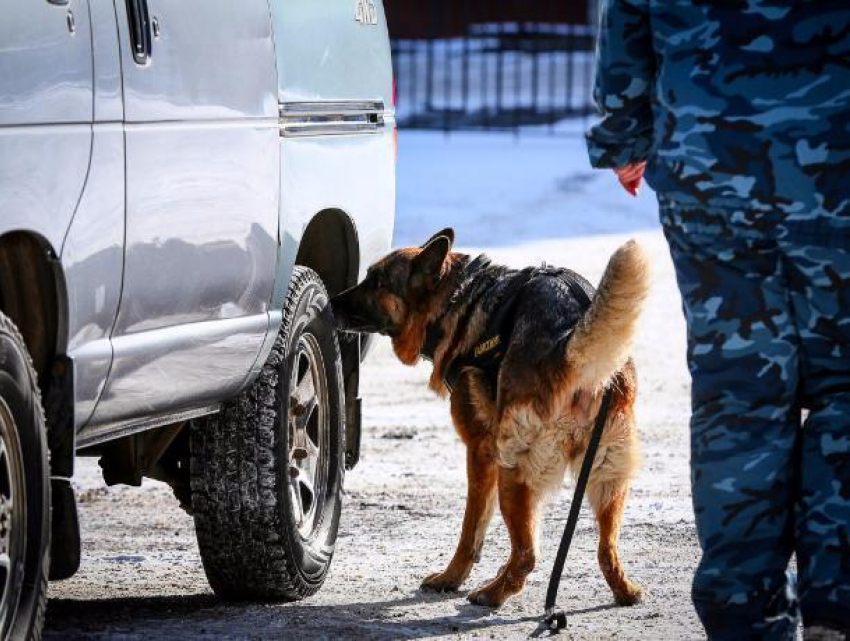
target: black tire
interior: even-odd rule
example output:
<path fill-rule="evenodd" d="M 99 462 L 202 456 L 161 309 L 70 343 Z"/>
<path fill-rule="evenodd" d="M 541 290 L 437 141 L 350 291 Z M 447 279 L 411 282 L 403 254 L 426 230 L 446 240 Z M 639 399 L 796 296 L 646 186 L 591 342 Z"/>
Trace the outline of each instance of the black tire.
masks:
<path fill-rule="evenodd" d="M 8 556 L 7 568 L 0 570 L 0 639 L 37 639 L 41 637 L 47 597 L 47 574 L 49 569 L 50 531 L 50 497 L 49 464 L 44 416 L 35 372 L 24 342 L 14 325 L 6 316 L 0 313 L 0 553 Z"/>
<path fill-rule="evenodd" d="M 237 398 L 225 404 L 220 413 L 192 424 L 190 446 L 192 503 L 199 547 L 207 577 L 215 593 L 226 600 L 290 601 L 313 595 L 323 584 L 333 555 L 341 507 L 344 466 L 344 392 L 340 354 L 325 287 L 314 271 L 296 266 L 283 312 L 283 323 L 267 361 L 255 383 Z M 294 380 L 300 381 L 301 404 L 295 403 L 290 392 Z M 311 407 L 309 402 L 308 376 L 315 391 L 316 403 Z M 312 500 L 307 487 L 312 474 Z"/>

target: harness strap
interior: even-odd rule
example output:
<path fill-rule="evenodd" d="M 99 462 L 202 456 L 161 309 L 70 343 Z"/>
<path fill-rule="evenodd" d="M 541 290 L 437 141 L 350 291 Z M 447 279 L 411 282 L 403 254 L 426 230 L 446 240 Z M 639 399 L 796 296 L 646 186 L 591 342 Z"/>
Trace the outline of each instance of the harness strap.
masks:
<path fill-rule="evenodd" d="M 425 358 L 432 361 L 436 352 L 438 346 L 444 337 L 443 331 L 439 323 L 431 323 L 426 328 L 425 340 L 420 353 Z M 464 278 L 457 292 L 453 295 L 453 299 L 459 295 L 464 289 L 464 287 L 476 277 L 480 271 L 487 269 L 491 264 L 491 260 L 484 253 L 467 263 L 463 270 L 464 274 Z M 466 316 L 461 324 L 465 325 L 475 308 L 471 307 L 468 311 Z"/>
<path fill-rule="evenodd" d="M 564 611 L 555 611 L 555 604 L 565 562 L 577 523 L 583 498 L 593 463 L 610 410 L 613 394 L 613 388 L 609 387 L 605 392 L 602 401 L 588 445 L 574 492 L 569 514 L 558 550 L 547 590 L 545 603 L 544 624 L 551 632 L 557 632 L 567 627 L 566 615 Z"/>
<path fill-rule="evenodd" d="M 471 367 L 486 371 L 498 372 L 501 360 L 505 353 L 515 320 L 515 312 L 522 289 L 536 274 L 534 270 L 526 269 L 515 276 L 507 285 L 501 294 L 499 303 L 492 315 L 479 341 L 468 355 L 458 356 L 449 363 L 444 374 L 444 383 L 449 393 L 453 389 L 464 368 Z"/>

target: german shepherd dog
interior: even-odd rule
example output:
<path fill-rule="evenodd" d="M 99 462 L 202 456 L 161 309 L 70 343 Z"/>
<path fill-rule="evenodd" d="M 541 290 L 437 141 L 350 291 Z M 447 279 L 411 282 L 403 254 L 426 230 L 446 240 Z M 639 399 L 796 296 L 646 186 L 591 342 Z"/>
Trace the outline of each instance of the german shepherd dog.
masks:
<path fill-rule="evenodd" d="M 397 358 L 411 366 L 424 356 L 433 360 L 430 388 L 445 396 L 447 374 L 457 362 L 473 364 L 461 367 L 451 386 L 450 400 L 453 423 L 467 449 L 468 495 L 459 544 L 447 568 L 423 579 L 423 589 L 457 590 L 478 560 L 497 497 L 511 541 L 511 556 L 492 580 L 467 595 L 471 602 L 495 608 L 521 590 L 536 561 L 536 532 L 541 501 L 562 483 L 567 467 L 577 476 L 605 388 L 613 388 L 612 404 L 586 490 L 599 527 L 598 563 L 618 605 L 632 605 L 641 599 L 642 588 L 627 578 L 618 553 L 619 532 L 630 482 L 639 462 L 639 449 L 635 422 L 636 370 L 629 354 L 636 323 L 649 287 L 648 260 L 639 245 L 630 240 L 612 255 L 597 291 L 575 273 L 564 269 L 511 270 L 452 250 L 454 230 L 441 230 L 419 248 L 397 249 L 370 267 L 364 280 L 330 300 L 338 329 L 389 335 Z M 476 368 L 472 353 L 498 341 L 484 337 L 490 318 L 509 304 L 513 323 L 496 367 Z M 583 306 L 563 276 L 581 283 L 587 294 Z"/>

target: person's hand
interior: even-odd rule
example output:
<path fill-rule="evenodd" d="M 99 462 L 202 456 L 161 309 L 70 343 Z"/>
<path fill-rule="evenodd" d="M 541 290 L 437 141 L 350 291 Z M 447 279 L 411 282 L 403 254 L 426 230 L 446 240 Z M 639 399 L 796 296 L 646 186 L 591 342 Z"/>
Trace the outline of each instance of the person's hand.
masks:
<path fill-rule="evenodd" d="M 633 196 L 636 196 L 645 171 L 646 164 L 645 160 L 640 162 L 634 163 L 621 167 L 615 168 L 614 170 L 620 182 L 626 191 Z"/>

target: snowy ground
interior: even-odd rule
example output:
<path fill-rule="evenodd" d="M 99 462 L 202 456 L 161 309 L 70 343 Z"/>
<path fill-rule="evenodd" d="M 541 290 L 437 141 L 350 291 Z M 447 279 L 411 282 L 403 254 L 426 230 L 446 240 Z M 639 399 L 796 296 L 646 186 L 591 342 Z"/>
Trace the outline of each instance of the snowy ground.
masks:
<path fill-rule="evenodd" d="M 637 198 L 631 198 L 620 188 L 611 173 L 594 170 L 589 166 L 583 140 L 581 120 L 559 125 L 555 136 L 546 136 L 547 129 L 532 129 L 517 137 L 509 133 L 454 133 L 449 136 L 427 132 L 401 131 L 398 171 L 398 214 L 395 239 L 397 245 L 418 244 L 442 227 L 454 226 L 460 244 L 470 247 L 524 247 L 532 251 L 530 244 L 538 241 L 658 229 L 655 197 L 644 187 Z"/>
<path fill-rule="evenodd" d="M 416 589 L 424 575 L 442 568 L 451 555 L 460 526 L 465 490 L 464 451 L 451 427 L 447 404 L 426 391 L 428 364 L 409 369 L 396 362 L 386 342 L 379 342 L 363 372 L 364 421 L 363 462 L 347 476 L 344 514 L 334 563 L 322 592 L 303 603 L 271 606 L 219 605 L 207 586 L 193 536 L 192 520 L 180 511 L 166 486 L 147 481 L 142 488 L 103 487 L 94 461 L 81 461 L 77 483 L 84 544 L 82 569 L 74 579 L 51 585 L 46 638 L 166 639 L 171 638 L 528 638 L 541 612 L 547 580 L 568 508 L 569 488 L 564 489 L 543 522 L 540 562 L 524 593 L 495 613 L 466 603 L 464 592 L 445 595 L 423 594 Z M 562 581 L 560 604 L 567 609 L 572 639 L 697 639 L 703 636 L 689 603 L 689 584 L 697 556 L 688 485 L 688 378 L 684 363 L 684 330 L 670 260 L 657 225 L 652 194 L 629 199 L 608 172 L 592 172 L 586 165 L 582 139 L 577 135 L 513 137 L 509 135 L 402 133 L 399 166 L 399 211 L 396 244 L 418 243 L 443 225 L 455 226 L 459 244 L 475 251 L 485 248 L 494 259 L 516 266 L 545 262 L 572 267 L 597 282 L 610 252 L 629 237 L 638 237 L 655 259 L 655 285 L 635 350 L 641 385 L 638 408 L 645 459 L 626 511 L 620 548 L 628 571 L 646 590 L 645 602 L 632 608 L 616 607 L 596 565 L 593 517 L 585 509 Z M 507 534 L 497 515 L 482 556 L 464 590 L 491 578 L 508 553 Z"/>

